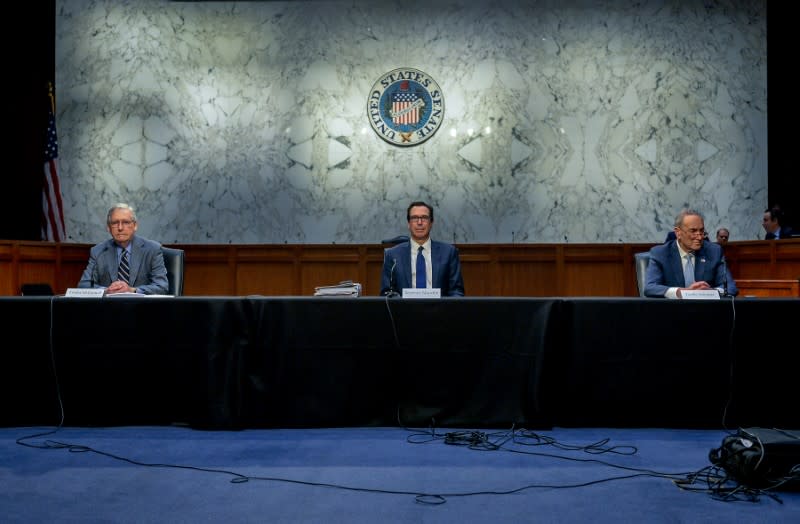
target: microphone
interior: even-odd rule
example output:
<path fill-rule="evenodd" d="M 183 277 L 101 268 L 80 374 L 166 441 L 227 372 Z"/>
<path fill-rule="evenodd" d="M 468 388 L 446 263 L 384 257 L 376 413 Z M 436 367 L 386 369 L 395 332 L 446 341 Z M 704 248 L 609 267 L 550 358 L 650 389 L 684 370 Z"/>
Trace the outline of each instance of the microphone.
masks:
<path fill-rule="evenodd" d="M 386 294 L 387 297 L 396 297 L 400 294 L 395 290 L 394 277 L 394 271 L 397 262 L 396 258 L 392 258 L 392 265 L 390 269 L 389 289 Z"/>
<path fill-rule="evenodd" d="M 721 258 L 721 262 L 723 270 L 723 290 L 722 297 L 729 297 L 728 288 L 727 276 L 728 272 L 727 268 L 726 261 L 724 253 Z"/>

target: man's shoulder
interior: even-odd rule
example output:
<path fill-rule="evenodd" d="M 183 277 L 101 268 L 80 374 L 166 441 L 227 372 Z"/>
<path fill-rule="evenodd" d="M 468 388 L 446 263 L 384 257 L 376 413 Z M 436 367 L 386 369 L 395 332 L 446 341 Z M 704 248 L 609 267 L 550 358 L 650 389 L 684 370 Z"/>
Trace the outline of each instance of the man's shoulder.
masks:
<path fill-rule="evenodd" d="M 705 241 L 702 246 L 698 253 L 700 256 L 704 256 L 710 258 L 718 258 L 722 256 L 722 247 L 718 244 L 709 241 Z"/>
<path fill-rule="evenodd" d="M 143 249 L 148 250 L 160 250 L 161 246 L 162 245 L 158 242 L 135 234 L 134 239 L 134 243 Z"/>
<path fill-rule="evenodd" d="M 114 240 L 110 238 L 105 240 L 94 245 L 91 249 L 92 252 L 96 254 L 106 250 L 115 246 Z"/>
<path fill-rule="evenodd" d="M 432 239 L 431 244 L 432 255 L 438 260 L 458 260 L 460 257 L 459 252 L 455 245 L 446 242 L 434 241 Z"/>
<path fill-rule="evenodd" d="M 404 241 L 386 249 L 387 252 L 396 253 L 404 250 L 408 250 L 410 245 L 410 241 Z"/>
<path fill-rule="evenodd" d="M 665 257 L 669 253 L 671 249 L 675 249 L 676 240 L 670 240 L 670 241 L 654 246 L 650 249 L 650 257 Z"/>
<path fill-rule="evenodd" d="M 452 250 L 456 249 L 454 245 L 450 243 L 441 241 L 431 240 L 432 247 L 436 246 L 445 249 Z"/>

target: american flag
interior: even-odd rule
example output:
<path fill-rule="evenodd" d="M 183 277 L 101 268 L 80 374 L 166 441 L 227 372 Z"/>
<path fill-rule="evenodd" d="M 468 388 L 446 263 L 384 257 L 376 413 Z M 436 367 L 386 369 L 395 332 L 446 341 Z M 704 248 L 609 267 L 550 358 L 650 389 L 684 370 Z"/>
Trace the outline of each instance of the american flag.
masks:
<path fill-rule="evenodd" d="M 419 122 L 420 116 L 419 106 L 417 102 L 419 98 L 416 94 L 409 92 L 409 82 L 407 80 L 400 82 L 400 90 L 393 95 L 392 100 L 392 109 L 393 121 L 395 125 L 399 125 L 408 124 L 413 125 Z"/>
<path fill-rule="evenodd" d="M 58 146 L 54 112 L 52 86 L 50 95 L 51 101 L 48 119 L 46 142 L 44 153 L 44 174 L 42 198 L 42 224 L 41 239 L 51 241 L 60 242 L 66 239 L 63 211 L 63 207 L 58 172 Z"/>

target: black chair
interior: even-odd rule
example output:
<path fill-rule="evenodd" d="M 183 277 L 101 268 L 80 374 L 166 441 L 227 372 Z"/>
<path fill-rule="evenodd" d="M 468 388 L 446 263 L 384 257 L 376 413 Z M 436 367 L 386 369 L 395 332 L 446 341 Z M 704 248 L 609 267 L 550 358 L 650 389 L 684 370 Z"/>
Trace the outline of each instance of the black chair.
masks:
<path fill-rule="evenodd" d="M 380 242 L 384 245 L 396 245 L 405 242 L 409 242 L 409 236 L 405 235 L 401 235 L 393 238 L 384 239 Z"/>
<path fill-rule="evenodd" d="M 168 287 L 168 295 L 180 296 L 183 294 L 184 274 L 184 251 L 180 249 L 170 248 L 162 246 L 162 253 L 167 271 Z"/>
<path fill-rule="evenodd" d="M 54 295 L 53 289 L 50 284 L 46 283 L 27 283 L 21 285 L 20 291 L 22 296 L 50 296 Z"/>
<path fill-rule="evenodd" d="M 646 273 L 649 262 L 649 252 L 634 253 L 636 278 L 640 297 L 644 297 L 645 281 Z"/>

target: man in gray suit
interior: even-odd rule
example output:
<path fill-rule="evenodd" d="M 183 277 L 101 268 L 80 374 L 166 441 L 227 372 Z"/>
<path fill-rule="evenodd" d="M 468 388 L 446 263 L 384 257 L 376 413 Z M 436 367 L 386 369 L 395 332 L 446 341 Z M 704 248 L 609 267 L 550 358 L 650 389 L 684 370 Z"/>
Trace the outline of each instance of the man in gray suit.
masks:
<path fill-rule="evenodd" d="M 738 292 L 735 282 L 726 266 L 722 249 L 720 245 L 705 240 L 704 219 L 699 212 L 689 209 L 683 209 L 676 218 L 674 228 L 676 239 L 668 241 L 651 249 L 645 280 L 645 296 L 652 297 L 681 298 L 684 290 L 716 289 L 734 297 Z"/>
<path fill-rule="evenodd" d="M 112 207 L 107 213 L 107 228 L 112 238 L 98 244 L 91 248 L 88 264 L 81 277 L 78 288 L 105 287 L 107 294 L 121 293 L 125 292 L 143 294 L 166 294 L 168 290 L 167 272 L 159 243 L 136 235 L 138 224 L 134 209 L 127 204 L 119 203 Z"/>

